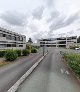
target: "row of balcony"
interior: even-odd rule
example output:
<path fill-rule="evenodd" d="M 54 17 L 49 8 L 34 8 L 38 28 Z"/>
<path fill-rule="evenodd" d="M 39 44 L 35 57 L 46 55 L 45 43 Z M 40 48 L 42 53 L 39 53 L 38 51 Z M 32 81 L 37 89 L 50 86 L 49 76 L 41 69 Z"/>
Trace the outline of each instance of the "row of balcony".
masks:
<path fill-rule="evenodd" d="M 21 36 L 17 37 L 10 35 L 0 33 L 0 38 L 5 38 L 9 40 L 19 41 L 23 41 L 23 37 L 19 37 Z"/>

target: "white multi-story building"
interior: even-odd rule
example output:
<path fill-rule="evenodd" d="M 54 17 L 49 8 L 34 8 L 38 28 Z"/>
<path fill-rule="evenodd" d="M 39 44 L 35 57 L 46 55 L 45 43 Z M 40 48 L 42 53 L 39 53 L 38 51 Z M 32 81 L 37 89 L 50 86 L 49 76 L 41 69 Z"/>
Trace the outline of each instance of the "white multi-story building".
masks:
<path fill-rule="evenodd" d="M 26 47 L 26 36 L 13 32 L 6 29 L 0 27 L 0 49 L 25 49 Z"/>
<path fill-rule="evenodd" d="M 65 37 L 55 38 L 41 39 L 38 40 L 38 44 L 42 47 L 42 46 L 53 47 L 64 47 L 69 48 L 69 46 L 71 46 L 77 43 L 77 36 L 73 36 L 71 37 Z"/>

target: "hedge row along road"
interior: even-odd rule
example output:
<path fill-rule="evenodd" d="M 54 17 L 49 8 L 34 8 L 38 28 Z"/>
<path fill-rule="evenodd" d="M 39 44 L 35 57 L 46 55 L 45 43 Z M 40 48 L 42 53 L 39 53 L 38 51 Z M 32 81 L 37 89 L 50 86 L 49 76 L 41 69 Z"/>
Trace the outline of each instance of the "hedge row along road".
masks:
<path fill-rule="evenodd" d="M 13 86 L 13 85 L 26 71 L 39 59 L 42 55 L 42 50 L 40 50 L 39 53 L 36 53 L 26 57 L 20 60 L 18 60 L 18 61 L 13 63 L 0 68 L 0 92 L 7 92 L 8 89 Z"/>

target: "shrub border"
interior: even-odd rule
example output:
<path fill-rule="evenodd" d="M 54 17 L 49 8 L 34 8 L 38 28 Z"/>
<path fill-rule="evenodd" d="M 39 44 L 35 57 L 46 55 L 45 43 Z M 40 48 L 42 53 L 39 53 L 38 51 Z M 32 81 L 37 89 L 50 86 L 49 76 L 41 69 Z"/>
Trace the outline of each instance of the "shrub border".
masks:
<path fill-rule="evenodd" d="M 64 63 L 72 73 L 73 75 L 78 81 L 80 84 L 80 79 L 76 74 L 74 71 L 69 65 L 66 60 L 62 57 L 62 60 Z"/>

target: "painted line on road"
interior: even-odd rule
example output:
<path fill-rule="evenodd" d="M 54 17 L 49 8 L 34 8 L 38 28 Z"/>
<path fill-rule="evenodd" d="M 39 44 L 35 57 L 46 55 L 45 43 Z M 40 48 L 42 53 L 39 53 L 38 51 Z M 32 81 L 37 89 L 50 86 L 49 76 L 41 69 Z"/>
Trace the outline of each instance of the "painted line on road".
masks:
<path fill-rule="evenodd" d="M 48 53 L 47 53 L 39 59 L 27 72 L 14 84 L 7 92 L 16 92 L 21 83 L 29 76 L 32 72 L 39 64 L 44 58 Z"/>

